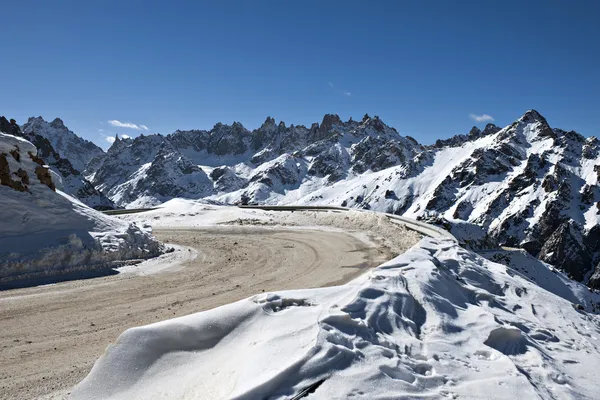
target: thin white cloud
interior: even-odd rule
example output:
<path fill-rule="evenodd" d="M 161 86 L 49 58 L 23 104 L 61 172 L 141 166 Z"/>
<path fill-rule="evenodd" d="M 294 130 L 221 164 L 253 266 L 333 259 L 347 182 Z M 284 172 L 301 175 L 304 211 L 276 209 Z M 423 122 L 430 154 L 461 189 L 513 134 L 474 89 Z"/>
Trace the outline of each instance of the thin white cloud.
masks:
<path fill-rule="evenodd" d="M 477 122 L 490 122 L 494 121 L 494 118 L 491 116 L 487 114 L 483 114 L 479 115 L 471 113 L 470 115 L 469 113 L 469 117 Z"/>
<path fill-rule="evenodd" d="M 352 94 L 351 92 L 344 92 L 344 95 L 349 96 L 353 95 Z"/>
<path fill-rule="evenodd" d="M 143 125 L 139 125 L 129 122 L 123 122 L 116 120 L 109 120 L 108 123 L 113 126 L 121 128 L 125 128 L 139 130 L 149 130 L 147 126 Z"/>
<path fill-rule="evenodd" d="M 334 88 L 334 84 L 330 81 L 328 81 L 328 85 L 332 88 Z"/>
<path fill-rule="evenodd" d="M 119 136 L 123 139 L 128 139 L 131 137 L 127 135 L 121 135 Z"/>
<path fill-rule="evenodd" d="M 111 143 L 111 144 L 115 142 L 115 137 L 111 136 L 107 136 L 106 138 L 105 136 L 105 140 L 109 143 Z"/>

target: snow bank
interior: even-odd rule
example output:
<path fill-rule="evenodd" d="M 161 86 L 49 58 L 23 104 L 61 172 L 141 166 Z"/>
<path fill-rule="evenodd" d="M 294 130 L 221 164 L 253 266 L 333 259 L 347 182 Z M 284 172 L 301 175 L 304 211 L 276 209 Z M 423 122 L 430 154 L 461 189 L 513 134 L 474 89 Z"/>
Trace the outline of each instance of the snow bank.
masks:
<path fill-rule="evenodd" d="M 356 210 L 338 211 L 267 211 L 259 209 L 241 208 L 233 206 L 224 206 L 209 204 L 202 200 L 173 199 L 153 210 L 141 213 L 119 215 L 120 219 L 141 224 L 150 224 L 154 227 L 179 228 L 195 228 L 219 225 L 259 225 L 263 227 L 292 227 L 296 229 L 313 229 L 328 230 L 349 233 L 363 241 L 370 242 L 374 241 L 389 249 L 395 254 L 402 253 L 420 240 L 422 235 L 406 228 L 401 224 L 396 224 L 383 214 Z"/>
<path fill-rule="evenodd" d="M 115 261 L 154 257 L 162 252 L 162 245 L 138 226 L 103 214 L 86 206 L 76 199 L 40 182 L 36 170 L 41 167 L 30 154 L 35 155 L 37 150 L 30 142 L 17 137 L 0 133 L 0 152 L 8 163 L 8 176 L 20 180 L 24 190 L 18 191 L 7 185 L 0 185 L 0 286 L 11 282 L 51 277 L 69 273 L 84 272 L 109 266 Z"/>
<path fill-rule="evenodd" d="M 279 399 L 291 397 L 308 387 L 323 381 L 309 398 L 328 399 L 367 398 L 371 399 L 412 398 L 511 399 L 518 398 L 568 398 L 591 399 L 597 396 L 596 372 L 600 366 L 599 342 L 600 324 L 598 317 L 581 310 L 568 300 L 538 286 L 529 279 L 460 247 L 452 240 L 427 238 L 405 253 L 345 285 L 319 289 L 266 293 L 208 311 L 127 330 L 118 339 L 97 362 L 90 373 L 72 392 L 73 399 L 137 399 L 158 398 L 181 399 Z"/>

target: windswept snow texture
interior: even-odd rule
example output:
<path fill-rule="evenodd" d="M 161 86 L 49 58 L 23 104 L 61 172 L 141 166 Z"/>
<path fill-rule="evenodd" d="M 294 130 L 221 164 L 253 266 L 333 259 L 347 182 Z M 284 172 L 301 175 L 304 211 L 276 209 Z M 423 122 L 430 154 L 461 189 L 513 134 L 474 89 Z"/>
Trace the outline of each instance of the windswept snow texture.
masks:
<path fill-rule="evenodd" d="M 598 297 L 583 290 L 580 307 L 552 291 L 563 290 L 564 283 L 556 282 L 544 289 L 514 270 L 487 260 L 449 240 L 427 238 L 405 253 L 345 285 L 319 289 L 266 293 L 209 311 L 126 330 L 96 363 L 89 375 L 73 392 L 72 399 L 288 399 L 320 380 L 324 382 L 307 398 L 322 399 L 368 398 L 373 399 L 421 398 L 434 399 L 596 399 L 598 394 L 596 375 L 600 364 L 600 320 L 583 309 Z"/>
<path fill-rule="evenodd" d="M 18 137 L 0 133 L 0 222 L 0 285 L 23 280 L 56 277 L 69 273 L 82 272 L 109 267 L 114 261 L 154 257 L 162 252 L 162 245 L 137 226 L 103 214 L 86 206 L 77 200 L 58 190 L 53 190 L 54 185 L 42 160 L 37 157 L 37 149 L 30 142 Z"/>

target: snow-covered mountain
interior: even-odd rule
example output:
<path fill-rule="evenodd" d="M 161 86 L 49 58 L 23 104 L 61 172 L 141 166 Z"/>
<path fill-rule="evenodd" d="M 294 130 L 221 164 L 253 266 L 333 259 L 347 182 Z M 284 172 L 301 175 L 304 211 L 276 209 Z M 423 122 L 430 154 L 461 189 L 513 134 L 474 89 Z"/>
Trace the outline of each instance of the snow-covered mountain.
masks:
<path fill-rule="evenodd" d="M 573 278 L 600 288 L 600 269 L 593 273 L 600 260 L 600 227 L 598 223 L 600 208 L 598 142 L 594 137 L 586 138 L 574 132 L 551 128 L 545 118 L 531 109 L 512 124 L 502 129 L 490 123 L 482 131 L 474 127 L 467 135 L 460 135 L 425 146 L 387 126 L 379 118 L 366 116 L 360 121 L 341 121 L 337 115 L 326 114 L 322 122 L 308 127 L 289 125 L 269 117 L 259 129 L 248 131 L 239 122 L 229 125 L 217 124 L 211 130 L 179 131 L 167 136 L 155 135 L 116 141 L 89 176 L 95 186 L 120 206 L 132 207 L 153 205 L 173 197 L 203 198 L 222 203 L 251 202 L 273 204 L 330 204 L 370 209 L 434 221 L 446 225 L 471 248 L 499 245 L 524 248 L 531 254 L 565 271 Z"/>
<path fill-rule="evenodd" d="M 103 155 L 104 151 L 99 147 L 93 143 L 80 137 L 67 128 L 61 119 L 57 118 L 50 122 L 45 121 L 42 117 L 31 117 L 21 128 L 24 134 L 30 134 L 39 135 L 47 139 L 58 154 L 63 158 L 68 159 L 74 168 L 79 171 L 83 171 L 91 159 Z"/>
<path fill-rule="evenodd" d="M 58 189 L 76 198 L 91 207 L 101 210 L 114 209 L 116 205 L 89 182 L 78 169 L 74 167 L 70 160 L 58 152 L 51 141 L 59 143 L 70 155 L 77 155 L 76 161 L 81 164 L 82 160 L 86 160 L 90 157 L 83 155 L 88 150 L 93 154 L 97 153 L 95 145 L 78 137 L 62 125 L 62 121 L 58 119 L 49 124 L 41 118 L 30 118 L 28 123 L 24 125 L 27 131 L 23 132 L 15 120 L 7 120 L 3 115 L 0 119 L 0 131 L 24 138 L 36 146 L 38 156 L 45 160 L 55 174 L 54 183 Z M 59 137 L 60 133 L 66 137 Z M 62 128 L 54 128 L 60 126 Z"/>
<path fill-rule="evenodd" d="M 14 281 L 44 278 L 108 267 L 118 260 L 150 258 L 163 252 L 163 246 L 146 232 L 137 226 L 106 215 L 90 208 L 69 195 L 58 190 L 54 182 L 53 174 L 32 143 L 22 138 L 0 132 L 0 222 L 0 286 L 9 285 Z"/>
<path fill-rule="evenodd" d="M 362 121 L 342 122 L 338 116 L 327 114 L 321 124 L 315 123 L 311 127 L 277 124 L 269 117 L 261 127 L 251 132 L 238 123 L 230 125 L 216 124 L 211 130 L 179 131 L 167 136 L 157 135 L 141 136 L 134 139 L 117 139 L 104 158 L 95 160 L 85 173 L 96 187 L 119 205 L 131 207 L 156 204 L 174 197 L 213 197 L 221 201 L 284 201 L 290 191 L 302 189 L 301 194 L 361 174 L 368 170 L 375 171 L 407 162 L 424 149 L 414 139 L 403 137 L 376 117 L 365 116 Z M 166 182 L 156 182 L 161 176 L 170 176 Z"/>
<path fill-rule="evenodd" d="M 480 227 L 485 236 L 480 238 L 503 246 L 520 247 L 543 260 L 567 272 L 574 280 L 587 281 L 600 259 L 599 220 L 600 194 L 598 190 L 598 140 L 593 137 L 587 139 L 576 133 L 551 128 L 541 114 L 531 110 L 506 128 L 468 140 L 456 147 L 450 146 L 427 150 L 410 161 L 409 165 L 401 165 L 377 172 L 364 174 L 356 178 L 319 189 L 297 202 L 309 204 L 338 204 L 384 211 L 420 219 L 436 220 L 453 228 L 456 236 L 469 240 L 475 239 L 473 227 Z M 589 281 L 592 286 L 598 286 L 597 274 Z"/>

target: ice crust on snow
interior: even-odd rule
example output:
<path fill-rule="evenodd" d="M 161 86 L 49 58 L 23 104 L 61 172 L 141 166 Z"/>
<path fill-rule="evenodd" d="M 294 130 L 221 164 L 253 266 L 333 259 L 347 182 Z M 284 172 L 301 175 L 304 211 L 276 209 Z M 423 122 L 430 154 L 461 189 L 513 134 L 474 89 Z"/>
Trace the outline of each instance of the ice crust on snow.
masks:
<path fill-rule="evenodd" d="M 135 399 L 158 398 L 187 399 L 287 399 L 317 381 L 325 380 L 309 398 L 327 399 L 366 398 L 372 399 L 409 398 L 513 399 L 517 398 L 592 399 L 597 396 L 595 372 L 600 365 L 599 343 L 600 323 L 598 316 L 579 309 L 570 301 L 553 293 L 507 267 L 490 261 L 445 239 L 426 238 L 407 252 L 345 285 L 318 289 L 266 293 L 208 311 L 127 330 L 96 363 L 89 375 L 73 392 L 73 399 Z"/>

